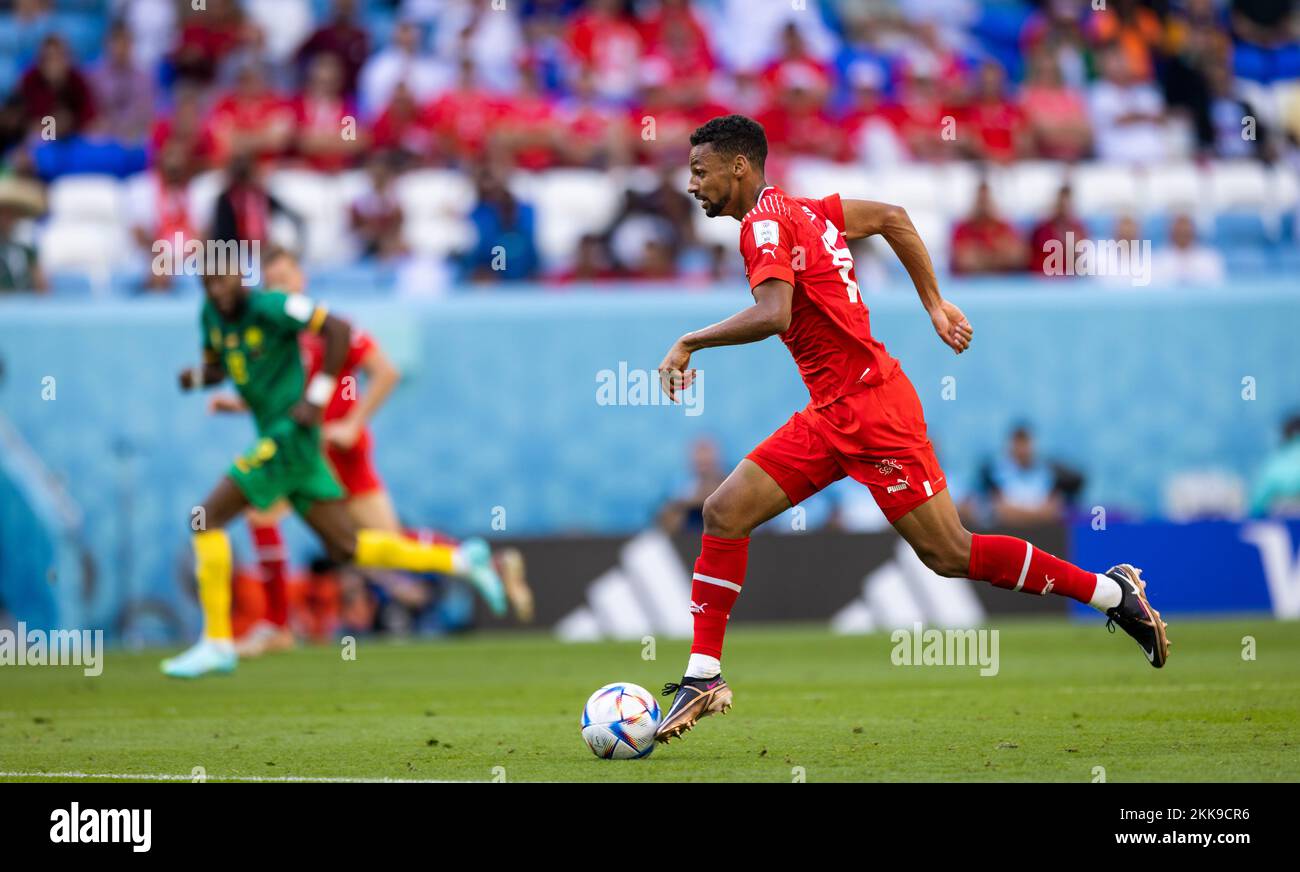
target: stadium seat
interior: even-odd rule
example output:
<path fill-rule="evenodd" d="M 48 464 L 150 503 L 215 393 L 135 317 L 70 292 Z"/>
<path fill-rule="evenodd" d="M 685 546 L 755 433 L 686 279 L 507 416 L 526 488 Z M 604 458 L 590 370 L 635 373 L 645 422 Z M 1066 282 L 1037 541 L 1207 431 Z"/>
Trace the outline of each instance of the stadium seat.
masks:
<path fill-rule="evenodd" d="M 407 221 L 423 221 L 433 217 L 466 216 L 476 204 L 476 194 L 471 180 L 462 173 L 453 170 L 435 169 L 423 169 L 404 174 L 395 182 L 396 193 Z"/>
<path fill-rule="evenodd" d="M 191 180 L 189 187 L 189 208 L 191 224 L 200 232 L 204 232 L 212 226 L 215 214 L 216 202 L 226 182 L 223 172 L 213 170 L 199 175 Z"/>
<path fill-rule="evenodd" d="M 116 223 L 121 219 L 123 203 L 122 186 L 115 177 L 104 175 L 68 175 L 55 180 L 49 187 L 49 210 L 51 218 L 59 220 Z"/>
<path fill-rule="evenodd" d="M 1221 212 L 1233 209 L 1263 210 L 1270 205 L 1269 176 L 1263 164 L 1253 161 L 1217 161 L 1210 165 L 1208 172 L 1210 202 L 1215 211 Z"/>
<path fill-rule="evenodd" d="M 96 293 L 107 294 L 113 268 L 128 262 L 133 250 L 126 229 L 122 226 L 72 219 L 56 219 L 49 222 L 39 240 L 39 259 L 43 269 L 52 274 L 62 271 L 81 273 L 87 277 Z"/>
<path fill-rule="evenodd" d="M 283 169 L 272 173 L 267 180 L 267 187 L 284 205 L 305 220 L 329 217 L 341 209 L 337 194 L 337 188 L 331 176 L 300 169 Z"/>
<path fill-rule="evenodd" d="M 1115 214 L 1136 211 L 1140 204 L 1138 193 L 1138 180 L 1133 168 L 1123 165 L 1092 162 L 1079 165 L 1071 174 L 1072 186 L 1079 211 L 1086 214 L 1093 213 Z"/>
<path fill-rule="evenodd" d="M 1051 161 L 1027 161 L 1013 165 L 1007 170 L 1005 182 L 1006 197 L 999 202 L 1010 217 L 1040 219 L 1050 213 L 1060 189 L 1067 178 L 1066 168 L 1062 163 Z"/>
<path fill-rule="evenodd" d="M 1187 161 L 1148 166 L 1139 178 L 1139 201 L 1144 212 L 1189 211 L 1199 211 L 1209 205 L 1206 179 L 1193 163 Z"/>
<path fill-rule="evenodd" d="M 532 174 L 517 173 L 511 180 L 511 187 L 518 196 L 532 203 L 536 212 L 537 244 L 540 253 L 547 266 L 566 263 L 583 235 L 604 231 L 616 216 L 624 198 L 624 188 L 621 181 L 604 172 L 592 170 L 554 170 L 546 173 Z"/>

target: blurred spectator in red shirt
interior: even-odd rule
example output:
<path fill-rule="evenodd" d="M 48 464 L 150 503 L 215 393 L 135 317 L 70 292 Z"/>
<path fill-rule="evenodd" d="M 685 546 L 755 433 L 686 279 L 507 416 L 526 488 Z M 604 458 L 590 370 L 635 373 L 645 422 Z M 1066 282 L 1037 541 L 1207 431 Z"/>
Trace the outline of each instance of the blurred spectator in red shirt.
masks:
<path fill-rule="evenodd" d="M 144 140 L 150 132 L 154 113 L 154 91 L 152 78 L 137 66 L 133 58 L 130 33 L 123 24 L 117 23 L 109 30 L 104 56 L 93 72 L 92 79 L 100 115 L 100 125 L 104 133 L 119 142 L 134 143 Z"/>
<path fill-rule="evenodd" d="M 846 158 L 846 144 L 842 127 L 825 109 L 826 82 L 806 65 L 788 65 L 783 68 L 777 83 L 778 89 L 774 103 L 756 118 L 763 126 L 770 144 L 780 153 L 813 156 L 829 160 Z"/>
<path fill-rule="evenodd" d="M 607 97 L 626 100 L 634 95 L 638 78 L 638 69 L 643 51 L 641 36 L 634 25 L 624 13 L 622 0 L 588 0 L 586 8 L 573 19 L 568 29 L 567 42 L 577 63 L 595 69 L 598 92 Z"/>
<path fill-rule="evenodd" d="M 157 157 L 165 148 L 176 147 L 187 157 L 187 174 L 193 175 L 210 167 L 216 155 L 216 143 L 211 131 L 205 122 L 207 114 L 204 98 L 204 89 L 195 82 L 178 82 L 173 89 L 173 102 L 171 114 L 156 120 L 150 139 L 151 153 Z"/>
<path fill-rule="evenodd" d="M 824 103 L 829 94 L 833 79 L 833 71 L 829 66 L 810 54 L 801 31 L 794 23 L 787 23 L 781 31 L 781 55 L 766 66 L 762 74 L 762 80 L 767 89 L 769 99 L 775 101 L 780 99 L 781 94 L 796 85 L 810 92 L 819 103 Z"/>
<path fill-rule="evenodd" d="M 200 237 L 192 223 L 190 192 L 190 157 L 183 144 L 174 141 L 162 149 L 144 180 L 136 181 L 128 188 L 128 211 L 132 232 L 137 243 L 152 261 L 154 242 L 161 241 L 180 250 L 186 241 Z M 164 290 L 171 287 L 173 276 L 167 271 L 151 270 L 146 280 L 147 287 L 152 290 Z M 181 246 L 176 246 L 176 239 L 179 234 Z"/>
<path fill-rule="evenodd" d="M 1048 275 L 1049 262 L 1054 270 L 1051 275 L 1075 275 L 1076 243 L 1088 237 L 1087 229 L 1074 213 L 1071 187 L 1063 185 L 1058 193 L 1052 213 L 1033 228 L 1030 235 L 1029 270 L 1036 275 Z M 1050 252 L 1052 248 L 1061 251 L 1060 258 Z"/>
<path fill-rule="evenodd" d="M 1025 117 L 1034 153 L 1039 157 L 1055 160 L 1075 161 L 1084 157 L 1090 152 L 1092 136 L 1087 104 L 1082 92 L 1065 84 L 1055 56 L 1046 50 L 1035 51 L 1030 59 L 1027 80 L 1021 92 L 1020 105 Z"/>
<path fill-rule="evenodd" d="M 29 129 L 43 138 L 60 138 L 84 131 L 96 117 L 96 103 L 87 79 L 75 68 L 66 42 L 59 35 L 49 35 L 43 41 L 35 63 L 20 79 L 17 89 Z"/>
<path fill-rule="evenodd" d="M 674 90 L 689 92 L 689 97 L 683 96 L 683 102 L 701 101 L 705 99 L 709 82 L 718 65 L 709 42 L 708 33 L 698 15 L 687 0 L 662 0 L 643 12 L 638 24 L 646 55 L 665 59 L 671 67 Z"/>
<path fill-rule="evenodd" d="M 456 85 L 440 97 L 428 108 L 426 122 L 439 138 L 441 151 L 466 164 L 474 164 L 480 161 L 486 152 L 490 130 L 498 112 L 497 96 L 479 85 L 475 63 L 467 57 L 461 57 Z"/>
<path fill-rule="evenodd" d="M 490 135 L 493 154 L 507 159 L 516 167 L 532 171 L 546 170 L 557 163 L 555 143 L 558 128 L 555 122 L 555 110 L 552 99 L 541 91 L 535 68 L 528 64 L 520 64 L 518 89 L 498 96 Z"/>
<path fill-rule="evenodd" d="M 891 112 L 883 97 L 883 90 L 886 74 L 878 65 L 864 63 L 851 65 L 848 75 L 851 92 L 851 102 L 840 124 L 845 136 L 845 158 L 869 164 L 894 164 L 906 158 L 907 151 L 891 118 Z"/>
<path fill-rule="evenodd" d="M 441 146 L 432 128 L 430 114 L 418 104 L 415 98 L 404 82 L 398 82 L 388 106 L 374 123 L 371 133 L 372 142 L 377 149 L 395 151 L 405 158 L 422 162 L 435 160 L 442 155 Z"/>
<path fill-rule="evenodd" d="M 1029 152 L 1026 122 L 1021 109 L 1006 96 L 1005 72 L 997 61 L 987 61 L 979 68 L 975 98 L 961 114 L 961 120 L 969 133 L 958 137 L 972 158 L 1004 163 L 1025 155 Z"/>
<path fill-rule="evenodd" d="M 600 234 L 584 234 L 579 240 L 575 253 L 573 265 L 551 277 L 549 281 L 556 284 L 566 284 L 578 282 L 600 282 L 618 279 L 622 277 L 614 265 L 605 239 Z"/>
<path fill-rule="evenodd" d="M 310 61 L 303 92 L 295 99 L 293 109 L 295 122 L 296 150 L 312 169 L 327 172 L 336 172 L 350 165 L 353 158 L 368 144 L 368 135 L 360 126 L 353 107 L 342 95 L 342 65 L 335 55 L 321 52 Z"/>
<path fill-rule="evenodd" d="M 208 123 L 214 142 L 214 159 L 218 164 L 226 162 L 234 153 L 250 154 L 264 161 L 282 155 L 290 144 L 294 131 L 294 113 L 292 107 L 281 97 L 267 88 L 261 68 L 250 61 L 239 70 L 234 90 L 218 100 L 211 110 Z"/>
<path fill-rule="evenodd" d="M 334 15 L 329 21 L 311 34 L 298 51 L 298 60 L 301 67 L 305 69 L 317 54 L 333 54 L 341 64 L 343 94 L 350 98 L 356 95 L 358 75 L 369 54 L 369 37 L 365 29 L 353 21 L 356 7 L 355 0 L 334 0 Z"/>
<path fill-rule="evenodd" d="M 1028 261 L 1025 244 L 1014 227 L 998 215 L 994 206 L 988 182 L 981 182 L 978 187 L 974 206 L 970 215 L 956 224 L 953 231 L 951 250 L 952 273 L 968 275 L 1008 273 L 1022 271 Z"/>
<path fill-rule="evenodd" d="M 607 167 L 627 164 L 629 156 L 629 139 L 638 128 L 632 126 L 623 108 L 611 101 L 602 99 L 597 92 L 593 72 L 589 67 L 580 67 L 571 85 L 572 96 L 561 101 L 556 108 L 557 121 L 563 129 L 556 144 L 565 162 L 571 165 L 594 167 Z"/>
<path fill-rule="evenodd" d="M 952 158 L 957 155 L 957 139 L 959 135 L 953 108 L 946 101 L 940 85 L 930 69 L 916 64 L 908 70 L 901 91 L 900 102 L 888 108 L 887 115 L 894 124 L 900 138 L 912 159 L 932 161 Z"/>
<path fill-rule="evenodd" d="M 373 155 L 366 165 L 370 188 L 351 204 L 349 212 L 351 227 L 361 242 L 364 257 L 388 261 L 406 254 L 407 250 L 402 233 L 403 213 L 394 189 L 394 183 L 399 159 L 396 155 L 380 152 Z"/>
<path fill-rule="evenodd" d="M 210 0 L 205 8 L 199 9 L 187 4 L 181 4 L 185 12 L 176 46 L 172 54 L 172 62 L 177 78 L 210 82 L 215 78 L 220 64 L 243 43 L 247 35 L 245 18 L 235 0 Z"/>

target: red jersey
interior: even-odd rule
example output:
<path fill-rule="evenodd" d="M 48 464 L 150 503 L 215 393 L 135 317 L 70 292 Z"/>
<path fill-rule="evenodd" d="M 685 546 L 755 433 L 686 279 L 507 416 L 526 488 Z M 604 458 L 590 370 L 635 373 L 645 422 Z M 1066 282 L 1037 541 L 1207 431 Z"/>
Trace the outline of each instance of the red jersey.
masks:
<path fill-rule="evenodd" d="M 323 413 L 323 421 L 338 420 L 346 416 L 355 406 L 359 398 L 356 371 L 362 361 L 374 346 L 374 342 L 366 332 L 354 327 L 351 333 L 351 340 L 347 355 L 338 375 L 339 381 L 334 394 Z M 307 381 L 323 370 L 324 342 L 320 335 L 306 330 L 299 334 L 301 351 L 307 372 Z"/>
<path fill-rule="evenodd" d="M 769 185 L 741 221 L 740 246 L 751 288 L 773 277 L 794 285 L 790 326 L 780 335 L 799 368 L 814 407 L 825 406 L 861 385 L 877 385 L 894 373 L 899 364 L 871 334 L 868 308 L 863 303 L 855 275 L 853 259 L 843 235 L 843 207 L 838 193 L 822 199 L 794 198 Z"/>

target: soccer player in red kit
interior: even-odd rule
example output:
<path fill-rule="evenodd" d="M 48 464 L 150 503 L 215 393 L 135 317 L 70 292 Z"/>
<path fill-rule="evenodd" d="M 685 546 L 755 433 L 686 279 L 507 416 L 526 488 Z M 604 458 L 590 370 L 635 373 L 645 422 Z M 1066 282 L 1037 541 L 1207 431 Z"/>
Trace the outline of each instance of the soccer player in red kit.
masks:
<path fill-rule="evenodd" d="M 691 135 L 689 190 L 710 217 L 731 216 L 740 222 L 740 246 L 755 303 L 735 316 L 678 338 L 658 368 L 669 397 L 693 383 L 692 354 L 704 348 L 744 344 L 779 335 L 792 354 L 812 401 L 752 451 L 704 503 L 702 551 L 694 567 L 691 600 L 695 634 L 684 679 L 664 687 L 675 699 L 655 734 L 660 742 L 679 737 L 704 716 L 730 709 L 733 694 L 721 674 L 721 650 L 727 619 L 745 579 L 749 535 L 755 527 L 847 475 L 867 486 L 888 519 L 929 568 L 941 576 L 968 578 L 1031 594 L 1053 593 L 1091 604 L 1136 639 L 1153 667 L 1163 667 L 1169 649 L 1163 621 L 1147 600 L 1139 571 L 1123 563 L 1102 574 L 1090 573 L 1014 537 L 972 534 L 962 526 L 928 436 L 920 400 L 900 366 L 870 330 L 869 314 L 857 286 L 848 240 L 881 233 L 906 268 L 941 340 L 959 355 L 969 347 L 974 331 L 960 309 L 940 296 L 928 252 L 902 208 L 872 201 L 794 198 L 764 180 L 767 139 L 760 124 L 741 115 L 711 119 Z"/>

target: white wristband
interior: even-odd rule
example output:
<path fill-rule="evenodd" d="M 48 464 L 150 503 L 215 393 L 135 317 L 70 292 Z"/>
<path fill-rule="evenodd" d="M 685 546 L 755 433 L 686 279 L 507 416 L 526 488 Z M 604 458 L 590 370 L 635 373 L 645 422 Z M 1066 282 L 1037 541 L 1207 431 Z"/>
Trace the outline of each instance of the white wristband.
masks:
<path fill-rule="evenodd" d="M 318 373 L 311 380 L 305 392 L 305 398 L 311 404 L 318 407 L 325 407 L 333 397 L 337 383 L 337 378 L 323 373 Z"/>

